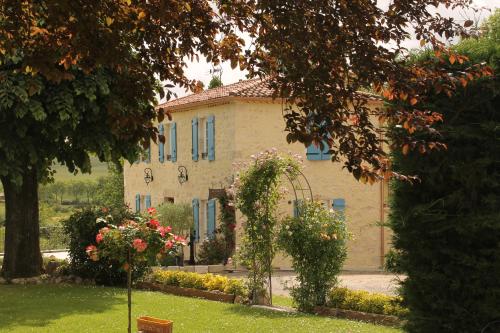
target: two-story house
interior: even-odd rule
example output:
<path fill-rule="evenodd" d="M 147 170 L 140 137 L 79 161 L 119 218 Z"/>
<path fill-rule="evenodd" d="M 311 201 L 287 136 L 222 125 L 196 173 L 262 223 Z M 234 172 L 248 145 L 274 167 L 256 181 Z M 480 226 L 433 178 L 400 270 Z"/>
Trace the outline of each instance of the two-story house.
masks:
<path fill-rule="evenodd" d="M 172 111 L 173 119 L 159 124 L 159 131 L 167 137 L 164 144 L 152 144 L 144 160 L 125 167 L 124 173 L 125 185 L 125 201 L 134 209 L 141 210 L 169 201 L 177 203 L 186 202 L 193 204 L 194 223 L 200 242 L 214 231 L 218 222 L 217 200 L 209 198 L 210 189 L 221 189 L 230 185 L 235 174 L 234 163 L 249 160 L 251 155 L 273 147 L 285 152 L 291 151 L 304 157 L 304 173 L 311 186 L 313 197 L 336 209 L 344 210 L 349 231 L 354 235 L 348 246 L 348 258 L 344 268 L 354 270 L 380 270 L 388 246 L 388 231 L 377 223 L 384 220 L 384 203 L 387 191 L 384 184 L 367 185 L 358 182 L 338 164 L 332 163 L 327 152 L 313 146 L 306 148 L 301 143 L 287 144 L 281 99 L 272 100 L 272 91 L 259 79 L 243 81 L 173 100 L 160 106 Z M 284 213 L 293 214 L 293 197 L 284 200 L 281 206 Z M 290 267 L 290 261 L 278 255 L 273 265 L 284 268 Z M 242 216 L 237 211 L 237 228 L 241 228 Z M 374 107 L 382 102 L 374 98 L 372 102 Z"/>

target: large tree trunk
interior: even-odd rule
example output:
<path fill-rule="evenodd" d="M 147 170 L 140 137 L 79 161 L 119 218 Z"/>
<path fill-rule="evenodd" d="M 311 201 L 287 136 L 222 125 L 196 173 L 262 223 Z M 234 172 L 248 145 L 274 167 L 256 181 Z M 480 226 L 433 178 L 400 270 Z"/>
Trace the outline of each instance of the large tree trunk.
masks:
<path fill-rule="evenodd" d="M 40 251 L 39 234 L 38 180 L 36 170 L 31 170 L 25 169 L 23 176 L 23 182 L 21 186 L 17 186 L 9 179 L 5 177 L 1 177 L 5 195 L 5 209 L 6 213 L 5 236 L 5 252 L 1 274 L 6 278 L 30 277 L 40 275 L 42 267 L 42 259 Z"/>

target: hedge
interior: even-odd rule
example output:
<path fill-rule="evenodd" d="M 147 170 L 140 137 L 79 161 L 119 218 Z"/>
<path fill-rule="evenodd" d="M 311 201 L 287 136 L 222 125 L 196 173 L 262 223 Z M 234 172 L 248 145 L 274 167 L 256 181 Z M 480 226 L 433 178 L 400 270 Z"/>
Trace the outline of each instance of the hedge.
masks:
<path fill-rule="evenodd" d="M 396 296 L 390 296 L 382 294 L 363 291 L 350 290 L 346 288 L 334 288 L 329 292 L 327 306 L 334 308 L 371 313 L 397 316 L 402 317 L 406 315 L 407 309 L 401 305 L 402 299 Z"/>
<path fill-rule="evenodd" d="M 192 288 L 202 290 L 223 292 L 227 294 L 231 294 L 243 297 L 248 297 L 248 291 L 242 279 L 231 279 L 224 276 L 216 275 L 208 273 L 209 274 L 202 274 L 190 272 L 157 270 L 154 270 L 149 278 L 154 282 L 171 286 L 176 286 L 184 288 Z"/>

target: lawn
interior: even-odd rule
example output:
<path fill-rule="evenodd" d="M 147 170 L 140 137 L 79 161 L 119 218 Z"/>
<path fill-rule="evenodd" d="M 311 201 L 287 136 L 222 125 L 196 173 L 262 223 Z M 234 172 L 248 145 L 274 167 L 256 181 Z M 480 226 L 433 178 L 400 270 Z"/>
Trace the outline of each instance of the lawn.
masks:
<path fill-rule="evenodd" d="M 70 333 L 91 332 L 126 332 L 126 290 L 113 288 L 51 285 L 22 286 L 4 285 L 0 288 L 0 332 L 18 333 L 33 332 L 41 333 L 46 332 Z M 401 332 L 400 330 L 352 321 L 327 318 L 310 315 L 280 313 L 238 305 L 229 304 L 143 291 L 133 291 L 133 317 L 148 315 L 174 320 L 174 332 L 288 332 L 349 332 L 392 333 Z"/>

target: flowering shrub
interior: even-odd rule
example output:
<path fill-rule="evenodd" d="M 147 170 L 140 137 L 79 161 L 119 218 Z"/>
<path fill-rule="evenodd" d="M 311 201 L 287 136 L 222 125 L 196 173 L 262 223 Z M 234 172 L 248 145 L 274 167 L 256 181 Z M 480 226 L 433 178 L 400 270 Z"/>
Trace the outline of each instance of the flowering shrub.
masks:
<path fill-rule="evenodd" d="M 248 282 L 252 295 L 252 303 L 265 303 L 266 289 L 270 289 L 272 266 L 272 261 L 275 255 L 276 225 L 278 221 L 277 211 L 279 201 L 285 193 L 284 189 L 281 185 L 285 176 L 289 179 L 295 179 L 300 172 L 301 166 L 300 156 L 280 153 L 275 149 L 271 149 L 252 156 L 253 161 L 249 164 L 243 164 L 244 169 L 228 191 L 228 195 L 234 197 L 236 206 L 246 218 L 241 246 L 237 255 L 242 264 L 249 269 Z M 271 302 L 272 296 L 267 301 Z"/>
<path fill-rule="evenodd" d="M 298 286 L 292 287 L 291 294 L 300 311 L 311 311 L 315 305 L 326 305 L 326 298 L 329 291 L 337 282 L 337 278 L 346 257 L 346 242 L 348 237 L 343 216 L 331 210 L 324 208 L 321 203 L 308 201 L 301 203 L 300 216 L 286 219 L 281 226 L 278 237 L 279 246 L 292 258 L 292 265 L 297 275 Z"/>
<path fill-rule="evenodd" d="M 240 279 L 231 279 L 224 276 L 211 274 L 202 274 L 190 272 L 174 271 L 154 270 L 150 278 L 155 282 L 156 282 L 166 285 L 183 287 L 184 288 L 192 288 L 201 290 L 218 291 L 243 297 L 248 297 L 248 290 L 245 286 L 244 282 Z"/>
<path fill-rule="evenodd" d="M 127 273 L 128 301 L 128 332 L 131 333 L 131 295 L 132 273 L 133 265 L 139 263 L 144 263 L 153 264 L 160 258 L 166 254 L 171 254 L 186 243 L 184 238 L 171 233 L 171 227 L 162 227 L 157 219 L 156 208 L 149 208 L 147 212 L 147 216 L 136 215 L 130 215 L 130 218 L 115 221 L 112 215 L 97 219 L 96 223 L 105 225 L 99 231 L 95 237 L 95 241 L 96 245 L 92 244 L 88 245 L 86 249 L 87 254 L 92 260 L 97 261 L 101 257 L 106 259 L 118 261 Z"/>
<path fill-rule="evenodd" d="M 171 233 L 172 230 L 170 226 L 165 227 L 161 226 L 156 216 L 156 210 L 153 208 L 149 208 L 147 216 L 136 215 L 132 215 L 131 218 L 120 221 L 114 221 L 113 216 L 109 215 L 104 218 L 98 218 L 96 222 L 105 225 L 100 229 L 95 238 L 95 244 L 87 245 L 86 252 L 91 259 L 96 261 L 103 257 L 119 261 L 123 266 L 126 271 L 131 263 L 145 262 L 151 264 L 155 263 L 159 257 L 175 252 L 180 246 L 185 245 L 185 239 Z"/>

